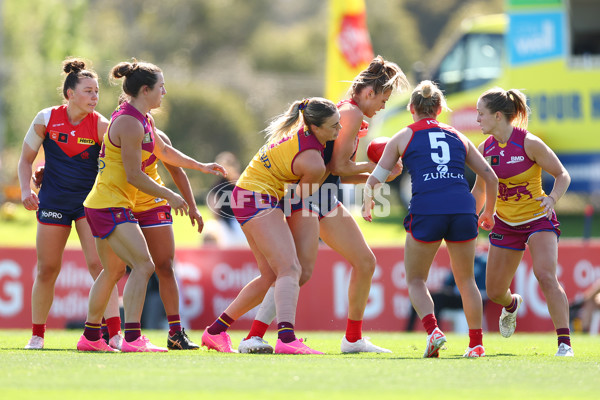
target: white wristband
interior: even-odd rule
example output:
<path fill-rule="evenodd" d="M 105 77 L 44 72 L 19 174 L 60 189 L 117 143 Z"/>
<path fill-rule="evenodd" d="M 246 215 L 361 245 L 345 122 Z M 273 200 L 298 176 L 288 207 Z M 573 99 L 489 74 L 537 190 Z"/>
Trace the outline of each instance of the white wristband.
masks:
<path fill-rule="evenodd" d="M 377 164 L 377 165 L 371 174 L 371 176 L 375 177 L 379 182 L 384 183 L 385 183 L 387 179 L 391 172 L 391 171 L 384 168 Z"/>

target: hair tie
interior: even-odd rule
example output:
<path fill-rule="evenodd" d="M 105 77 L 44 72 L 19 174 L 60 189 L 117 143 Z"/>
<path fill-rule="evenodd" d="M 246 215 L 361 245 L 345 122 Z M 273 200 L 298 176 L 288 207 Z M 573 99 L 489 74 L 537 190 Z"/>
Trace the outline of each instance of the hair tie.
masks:
<path fill-rule="evenodd" d="M 307 106 L 310 99 L 303 99 L 303 100 L 300 104 L 298 108 L 299 108 L 299 112 L 300 111 L 303 113 L 304 110 Z"/>

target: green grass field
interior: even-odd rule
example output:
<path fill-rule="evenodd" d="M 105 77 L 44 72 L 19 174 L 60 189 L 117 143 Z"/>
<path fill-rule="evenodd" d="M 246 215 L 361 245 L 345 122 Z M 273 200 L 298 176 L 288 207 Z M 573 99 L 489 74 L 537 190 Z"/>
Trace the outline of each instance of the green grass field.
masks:
<path fill-rule="evenodd" d="M 448 346 L 439 359 L 421 359 L 425 343 L 425 333 L 370 333 L 374 343 L 393 349 L 393 354 L 342 355 L 339 351 L 339 342 L 343 332 L 299 332 L 299 336 L 307 337 L 310 346 L 328 353 L 323 356 L 258 355 L 224 354 L 206 350 L 147 354 L 105 354 L 76 352 L 75 345 L 82 331 L 52 330 L 46 333 L 46 349 L 42 351 L 21 350 L 30 335 L 30 330 L 1 330 L 0 335 L 0 391 L 2 399 L 80 399 L 91 394 L 102 398 L 153 399 L 180 398 L 259 399 L 345 399 L 352 398 L 375 399 L 466 399 L 597 399 L 600 386 L 600 345 L 597 337 L 576 334 L 573 339 L 576 358 L 555 358 L 556 339 L 554 334 L 517 334 L 508 340 L 495 333 L 483 335 L 488 356 L 481 359 L 465 359 L 461 357 L 468 344 L 468 336 L 448 334 Z M 166 331 L 144 331 L 157 344 L 166 340 Z M 233 341 L 236 345 L 246 332 L 231 331 Z M 200 341 L 201 331 L 188 333 L 194 341 Z M 270 332 L 265 339 L 273 343 L 276 337 Z"/>

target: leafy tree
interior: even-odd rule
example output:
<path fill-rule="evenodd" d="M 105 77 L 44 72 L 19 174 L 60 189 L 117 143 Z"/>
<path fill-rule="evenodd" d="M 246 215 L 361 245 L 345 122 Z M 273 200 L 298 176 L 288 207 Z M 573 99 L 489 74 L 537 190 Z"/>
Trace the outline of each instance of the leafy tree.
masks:
<path fill-rule="evenodd" d="M 62 84 L 61 63 L 66 56 L 85 53 L 87 39 L 85 27 L 85 17 L 88 5 L 86 0 L 74 0 L 66 3 L 59 0 L 47 0 L 42 2 L 22 1 L 3 1 L 3 32 L 6 57 L 3 60 L 8 78 L 3 82 L 2 95 L 5 99 L 4 110 L 6 117 L 6 145 L 18 145 L 27 130 L 32 119 L 40 109 L 59 103 L 62 93 L 47 88 L 57 88 Z"/>

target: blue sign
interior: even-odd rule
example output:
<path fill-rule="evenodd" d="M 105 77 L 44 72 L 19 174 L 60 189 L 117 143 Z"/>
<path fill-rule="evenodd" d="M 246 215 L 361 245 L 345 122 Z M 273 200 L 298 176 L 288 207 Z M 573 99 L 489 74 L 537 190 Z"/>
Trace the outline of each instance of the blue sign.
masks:
<path fill-rule="evenodd" d="M 600 153 L 559 154 L 557 155 L 562 163 L 569 173 L 571 179 L 571 183 L 567 192 L 576 192 L 596 195 L 600 193 Z M 544 172 L 543 177 L 543 188 L 546 193 L 550 193 L 554 181 L 551 175 Z"/>
<path fill-rule="evenodd" d="M 509 65 L 519 65 L 544 60 L 560 58 L 565 54 L 566 50 L 565 29 L 564 31 L 565 19 L 564 13 L 560 11 L 555 12 L 539 13 L 515 13 L 509 15 L 509 25 L 507 41 L 509 60 Z"/>

